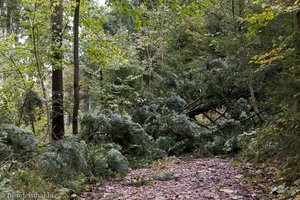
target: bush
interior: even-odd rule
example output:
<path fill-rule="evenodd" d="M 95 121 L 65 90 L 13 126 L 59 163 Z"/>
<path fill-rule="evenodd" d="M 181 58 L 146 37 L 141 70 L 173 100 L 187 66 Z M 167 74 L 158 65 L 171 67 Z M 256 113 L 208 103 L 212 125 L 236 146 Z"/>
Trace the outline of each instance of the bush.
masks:
<path fill-rule="evenodd" d="M 176 74 L 172 73 L 168 75 L 167 75 L 165 79 L 164 80 L 164 85 L 169 89 L 178 89 L 178 87 L 182 84 L 180 80 Z"/>
<path fill-rule="evenodd" d="M 156 116 L 159 106 L 155 104 L 150 104 L 152 105 L 145 105 L 141 107 L 136 108 L 132 115 L 132 119 L 133 121 L 142 125 L 144 125 L 148 120 L 152 120 L 150 119 Z"/>
<path fill-rule="evenodd" d="M 108 178 L 111 176 L 113 176 L 114 172 L 115 172 L 119 173 L 123 175 L 127 173 L 129 170 L 127 158 L 120 152 L 121 148 L 119 145 L 112 143 L 106 143 L 108 144 L 94 145 L 88 144 L 87 155 L 87 161 L 89 169 L 90 175 L 95 176 L 99 178 Z"/>
<path fill-rule="evenodd" d="M 144 125 L 145 130 L 155 139 L 155 143 L 156 147 L 161 149 L 167 152 L 168 154 L 177 155 L 194 151 L 196 149 L 202 149 L 204 145 L 209 139 L 208 132 L 200 127 L 189 119 L 187 116 L 177 114 L 173 111 L 166 108 L 163 108 L 157 115 L 152 114 L 153 117 Z"/>
<path fill-rule="evenodd" d="M 211 131 L 212 129 L 211 134 L 212 140 L 208 142 L 205 146 L 205 148 L 208 154 L 213 154 L 213 155 L 229 153 L 236 153 L 243 148 L 245 144 L 244 137 L 240 136 L 243 131 L 248 129 L 247 126 L 242 125 L 238 120 L 231 119 L 229 120 L 220 120 L 212 126 Z"/>
<path fill-rule="evenodd" d="M 159 148 L 154 148 L 151 153 L 149 157 L 155 160 L 160 159 L 166 159 L 167 157 L 168 156 L 166 151 Z"/>
<path fill-rule="evenodd" d="M 88 168 L 86 157 L 86 152 L 87 144 L 83 141 L 77 141 L 77 138 L 71 138 L 73 139 L 59 141 L 52 144 L 48 147 L 45 150 L 41 155 L 37 157 L 37 161 L 40 165 L 40 169 L 43 175 L 52 181 L 62 183 L 66 183 L 67 181 L 74 180 L 82 174 L 87 174 Z"/>
<path fill-rule="evenodd" d="M 37 141 L 33 133 L 15 126 L 8 126 L 0 128 L 0 150 L 1 148 L 0 158 L 3 159 L 11 155 L 16 154 L 20 154 L 17 156 L 21 156 L 22 153 L 22 158 L 26 158 L 29 154 L 29 151 L 33 150 L 36 146 L 37 145 Z M 21 157 L 16 157 L 19 158 Z"/>
<path fill-rule="evenodd" d="M 300 130 L 299 121 L 288 113 L 279 113 L 273 117 L 273 122 L 262 128 L 251 132 L 243 134 L 237 137 L 238 143 L 243 149 L 241 156 L 248 161 L 259 162 L 264 162 L 267 160 L 270 162 L 274 162 L 282 167 L 280 175 L 280 181 L 284 180 L 289 183 L 297 180 L 300 176 L 300 155 L 300 149 L 299 151 L 300 141 L 299 136 Z"/>
<path fill-rule="evenodd" d="M 237 100 L 232 107 L 234 109 L 231 112 L 232 118 L 238 119 L 242 119 L 241 120 L 246 118 L 253 114 L 252 112 L 251 114 L 251 106 L 247 100 L 243 98 L 241 98 Z"/>
<path fill-rule="evenodd" d="M 175 142 L 174 140 L 173 142 L 173 139 L 169 137 L 162 136 L 156 139 L 158 140 L 155 140 L 155 143 L 156 147 L 166 152 L 169 152 L 172 147 L 174 146 Z"/>
<path fill-rule="evenodd" d="M 238 151 L 242 149 L 239 145 L 236 137 L 235 136 L 231 138 L 226 141 L 223 148 L 224 152 L 229 153 L 237 153 Z"/>
<path fill-rule="evenodd" d="M 182 111 L 187 104 L 186 101 L 181 98 L 182 97 L 177 96 L 173 96 L 169 98 L 168 98 L 165 104 L 168 109 L 173 110 L 177 112 L 178 112 Z"/>
<path fill-rule="evenodd" d="M 146 106 L 148 105 L 144 106 L 143 106 L 136 109 L 133 113 L 132 120 L 137 123 L 142 124 L 144 124 L 150 115 L 150 106 Z"/>
<path fill-rule="evenodd" d="M 108 165 L 110 169 L 121 174 L 125 174 L 129 172 L 130 171 L 129 164 L 127 158 L 123 156 L 121 152 L 115 149 L 111 149 L 108 153 L 107 158 Z"/>
<path fill-rule="evenodd" d="M 224 137 L 223 137 L 219 135 L 218 135 L 213 138 L 213 141 L 209 142 L 205 145 L 205 149 L 209 155 L 210 154 L 215 155 L 224 153 L 223 148 L 225 141 Z"/>
<path fill-rule="evenodd" d="M 59 183 L 68 188 L 72 189 L 76 188 L 76 181 L 79 180 L 90 179 L 90 178 L 99 180 L 107 178 L 114 175 L 114 172 L 118 173 L 122 175 L 126 174 L 129 170 L 127 158 L 118 150 L 116 148 L 120 149 L 119 145 L 111 143 L 93 145 L 95 144 L 87 144 L 77 136 L 71 138 L 56 142 L 47 147 L 35 160 L 38 165 L 38 169 L 44 178 L 55 183 Z"/>
<path fill-rule="evenodd" d="M 107 161 L 107 156 L 108 152 L 107 151 L 104 147 L 97 145 L 88 145 L 86 157 L 87 163 L 89 170 L 89 174 L 90 176 L 94 176 L 101 179 L 102 178 L 108 178 L 111 174 Z"/>
<path fill-rule="evenodd" d="M 1 137 L 0 142 L 0 159 L 1 161 L 6 159 L 12 155 L 13 153 L 12 148 L 6 144 L 5 143 L 5 142 Z"/>
<path fill-rule="evenodd" d="M 88 116 L 84 117 L 82 124 L 83 128 L 83 132 L 84 137 L 90 141 L 96 142 L 100 142 L 99 138 L 103 138 L 107 141 L 113 142 L 121 145 L 124 150 L 127 151 L 133 147 L 132 145 L 135 145 L 135 147 L 139 147 L 139 152 L 144 154 L 149 150 L 151 141 L 152 138 L 147 134 L 141 125 L 108 110 L 105 110 L 96 117 Z"/>

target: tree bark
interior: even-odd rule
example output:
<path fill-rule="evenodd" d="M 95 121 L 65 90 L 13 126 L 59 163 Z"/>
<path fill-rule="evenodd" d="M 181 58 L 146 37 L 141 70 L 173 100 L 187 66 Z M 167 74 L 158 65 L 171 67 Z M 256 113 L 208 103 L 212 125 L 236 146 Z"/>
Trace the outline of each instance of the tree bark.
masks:
<path fill-rule="evenodd" d="M 7 36 L 10 36 L 12 33 L 12 14 L 13 9 L 12 5 L 13 7 L 12 3 L 14 3 L 10 0 L 7 0 L 6 3 L 6 30 Z"/>
<path fill-rule="evenodd" d="M 52 140 L 59 140 L 64 138 L 64 119 L 63 98 L 63 77 L 62 62 L 62 58 L 63 58 L 61 49 L 62 43 L 62 38 L 63 16 L 63 0 L 53 0 L 52 5 L 54 12 L 51 17 L 52 47 Z"/>
<path fill-rule="evenodd" d="M 232 16 L 235 21 L 235 1 L 233 0 L 231 0 L 232 12 Z"/>
<path fill-rule="evenodd" d="M 73 30 L 74 38 L 74 63 L 74 83 L 73 81 L 74 93 L 73 112 L 72 126 L 73 132 L 74 135 L 78 134 L 78 120 L 79 100 L 79 26 L 80 18 L 79 20 L 80 14 L 80 0 L 76 0 L 76 4 L 74 16 L 74 32 Z"/>

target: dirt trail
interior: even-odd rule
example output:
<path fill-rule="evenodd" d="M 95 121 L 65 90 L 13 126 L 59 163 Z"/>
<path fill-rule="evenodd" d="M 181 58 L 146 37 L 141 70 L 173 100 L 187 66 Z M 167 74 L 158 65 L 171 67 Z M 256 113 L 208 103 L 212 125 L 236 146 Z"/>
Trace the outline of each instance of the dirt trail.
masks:
<path fill-rule="evenodd" d="M 148 169 L 140 169 L 134 170 L 124 178 L 118 181 L 109 181 L 102 185 L 96 187 L 94 192 L 85 194 L 86 197 L 81 199 L 126 200 L 179 200 L 183 199 L 200 200 L 219 199 L 217 200 L 236 199 L 259 199 L 258 195 L 261 191 L 248 188 L 242 180 L 243 178 L 241 171 L 234 169 L 231 165 L 231 159 L 211 158 L 204 158 L 191 160 L 175 158 L 167 161 L 159 161 L 154 164 L 152 168 Z"/>

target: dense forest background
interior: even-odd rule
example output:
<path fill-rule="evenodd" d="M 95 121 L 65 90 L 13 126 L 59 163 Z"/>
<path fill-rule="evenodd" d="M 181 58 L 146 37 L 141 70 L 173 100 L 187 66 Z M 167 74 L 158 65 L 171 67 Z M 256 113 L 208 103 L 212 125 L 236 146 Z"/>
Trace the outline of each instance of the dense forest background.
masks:
<path fill-rule="evenodd" d="M 272 166 L 279 170 L 268 189 L 270 193 L 281 195 L 285 198 L 294 196 L 299 192 L 300 178 L 300 16 L 300 1 L 238 0 L 110 0 L 102 7 L 97 0 L 0 0 L 0 162 L 0 192 L 25 191 L 54 192 L 65 198 L 73 194 L 79 194 L 86 189 L 86 185 L 124 175 L 132 168 L 150 166 L 154 160 L 189 154 L 197 157 L 223 155 L 234 156 L 241 162 L 248 162 L 263 169 Z"/>

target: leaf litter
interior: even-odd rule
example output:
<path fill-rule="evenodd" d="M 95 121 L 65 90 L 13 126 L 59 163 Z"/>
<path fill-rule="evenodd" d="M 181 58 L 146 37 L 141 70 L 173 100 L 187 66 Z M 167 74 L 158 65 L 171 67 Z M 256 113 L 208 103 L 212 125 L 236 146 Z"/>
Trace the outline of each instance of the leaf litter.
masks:
<path fill-rule="evenodd" d="M 85 193 L 80 199 L 122 200 L 179 200 L 183 199 L 200 200 L 212 200 L 217 199 L 221 200 L 238 199 L 247 199 L 251 200 L 260 199 L 261 188 L 257 187 L 254 188 L 247 184 L 243 180 L 243 170 L 232 167 L 231 163 L 233 158 L 203 158 L 197 159 L 173 158 L 168 160 L 160 160 L 154 163 L 152 167 L 133 170 L 127 176 L 120 180 L 111 180 L 99 185 L 91 192 Z M 263 199 L 269 199 L 267 196 Z"/>

